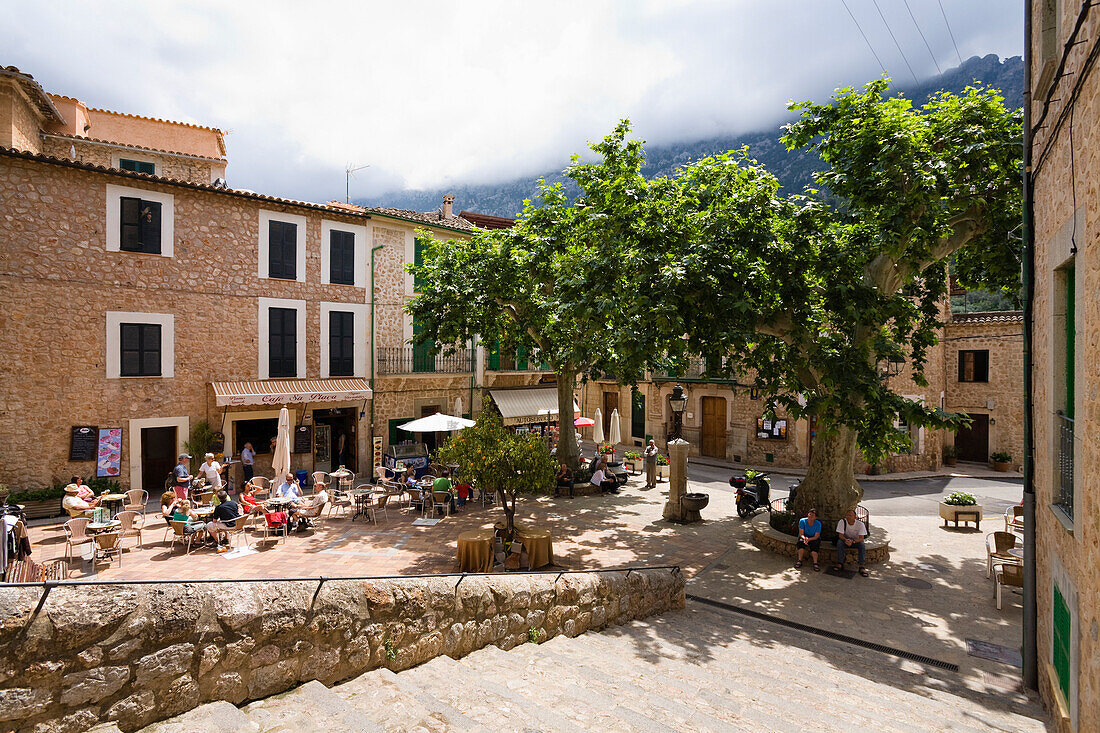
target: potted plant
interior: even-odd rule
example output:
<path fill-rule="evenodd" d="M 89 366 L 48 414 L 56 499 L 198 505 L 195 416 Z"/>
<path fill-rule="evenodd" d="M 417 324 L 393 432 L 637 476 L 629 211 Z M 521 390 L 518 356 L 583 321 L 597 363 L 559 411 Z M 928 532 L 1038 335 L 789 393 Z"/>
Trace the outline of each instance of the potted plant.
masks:
<path fill-rule="evenodd" d="M 954 467 L 957 463 L 957 453 L 954 445 L 944 445 L 942 453 L 943 459 L 943 463 L 945 466 Z"/>
<path fill-rule="evenodd" d="M 669 458 L 661 454 L 656 455 L 656 470 L 658 479 L 667 479 L 669 474 Z"/>
<path fill-rule="evenodd" d="M 641 471 L 644 467 L 644 462 L 642 454 L 638 451 L 632 450 L 628 450 L 624 452 L 623 457 L 624 467 L 633 472 Z"/>
<path fill-rule="evenodd" d="M 991 456 L 993 463 L 994 470 L 1001 472 L 1007 472 L 1010 468 L 1012 457 L 1010 453 L 1006 452 L 994 452 Z"/>
<path fill-rule="evenodd" d="M 8 497 L 7 504 L 23 505 L 27 519 L 48 518 L 58 516 L 63 513 L 61 502 L 65 495 L 64 488 L 65 484 L 58 482 L 52 486 L 40 489 L 34 489 L 12 490 Z"/>
<path fill-rule="evenodd" d="M 939 515 L 944 521 L 944 527 L 951 520 L 957 528 L 960 521 L 965 522 L 973 521 L 979 529 L 982 515 L 982 507 L 977 501 L 973 494 L 956 491 L 946 496 L 939 504 Z"/>
<path fill-rule="evenodd" d="M 614 447 L 608 442 L 600 443 L 597 449 L 598 453 L 605 455 L 609 455 L 614 453 L 615 451 Z"/>

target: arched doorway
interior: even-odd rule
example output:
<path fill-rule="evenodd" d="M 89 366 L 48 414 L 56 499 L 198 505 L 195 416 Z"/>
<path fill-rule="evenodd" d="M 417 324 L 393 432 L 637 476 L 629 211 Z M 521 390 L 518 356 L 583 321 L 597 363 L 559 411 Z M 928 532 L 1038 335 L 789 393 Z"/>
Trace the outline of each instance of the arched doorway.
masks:
<path fill-rule="evenodd" d="M 726 399 L 721 397 L 703 397 L 701 401 L 702 423 L 702 437 L 700 452 L 703 456 L 726 458 L 727 435 L 726 430 Z"/>

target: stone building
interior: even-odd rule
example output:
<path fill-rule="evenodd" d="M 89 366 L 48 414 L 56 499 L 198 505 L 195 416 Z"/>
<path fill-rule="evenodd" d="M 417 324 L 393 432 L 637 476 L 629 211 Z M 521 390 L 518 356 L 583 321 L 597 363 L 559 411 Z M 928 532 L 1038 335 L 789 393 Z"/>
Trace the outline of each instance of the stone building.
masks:
<path fill-rule="evenodd" d="M 1100 35 L 1100 8 L 1093 3 L 1045 0 L 1028 3 L 1030 18 L 1031 181 L 1033 188 L 1034 296 L 1032 318 L 1034 464 L 1037 663 L 1039 689 L 1060 730 L 1096 730 L 1100 702 L 1100 443 L 1094 438 L 1100 431 L 1100 198 L 1100 75 L 1094 66 Z"/>
<path fill-rule="evenodd" d="M 484 349 L 470 344 L 456 356 L 432 356 L 407 344 L 415 329 L 403 308 L 416 286 L 404 267 L 418 258 L 418 229 L 440 237 L 467 237 L 475 225 L 452 211 L 449 197 L 440 211 L 430 213 L 294 201 L 228 188 L 223 134 L 215 129 L 89 108 L 78 100 L 46 93 L 30 76 L 10 67 L 0 70 L 0 289 L 6 308 L 0 324 L 0 382 L 0 481 L 16 487 L 39 486 L 74 475 L 115 477 L 125 486 L 158 490 L 200 420 L 221 434 L 224 455 L 234 457 L 248 441 L 258 450 L 257 473 L 270 476 L 270 447 L 280 406 L 288 405 L 294 430 L 293 468 L 329 471 L 342 464 L 369 473 L 377 436 L 383 445 L 413 439 L 431 443 L 433 436 L 401 435 L 396 425 L 436 410 L 477 409 L 482 390 L 529 386 L 545 379 L 544 373 L 525 364 L 490 364 Z M 98 433 L 115 429 L 117 448 L 97 443 Z"/>
<path fill-rule="evenodd" d="M 856 472 L 934 470 L 941 466 L 943 445 L 956 444 L 962 460 L 986 463 L 994 452 L 1009 452 L 1015 466 L 1023 460 L 1022 313 L 1014 312 L 952 314 L 945 303 L 945 323 L 939 344 L 930 351 L 925 371 L 928 387 L 915 384 L 907 367 L 889 378 L 896 392 L 954 412 L 967 412 L 973 423 L 955 434 L 897 424 L 897 429 L 910 432 L 911 452 L 891 455 L 875 469 L 864 463 L 856 466 Z M 756 466 L 807 467 L 812 453 L 816 426 L 812 420 L 790 420 L 781 410 L 772 422 L 764 414 L 764 402 L 748 379 L 714 380 L 706 378 L 703 362 L 698 359 L 682 375 L 655 375 L 635 388 L 621 386 L 607 380 L 588 383 L 582 390 L 582 413 L 591 416 L 599 407 L 607 428 L 613 408 L 619 410 L 624 443 L 641 446 L 648 435 L 663 445 L 673 422 L 668 400 L 674 385 L 682 385 L 689 398 L 683 421 L 683 436 L 691 445 L 691 455 Z M 591 437 L 591 429 L 585 429 L 585 437 Z"/>

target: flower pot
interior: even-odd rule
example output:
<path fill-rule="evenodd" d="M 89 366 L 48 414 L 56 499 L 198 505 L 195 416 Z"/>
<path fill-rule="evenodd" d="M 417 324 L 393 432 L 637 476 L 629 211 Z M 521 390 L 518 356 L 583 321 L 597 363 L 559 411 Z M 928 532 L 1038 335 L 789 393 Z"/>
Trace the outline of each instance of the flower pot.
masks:
<path fill-rule="evenodd" d="M 943 465 L 950 467 L 953 467 L 957 465 L 957 458 L 943 458 Z"/>
<path fill-rule="evenodd" d="M 687 511 L 699 512 L 709 504 L 709 495 L 705 493 L 685 493 L 682 500 L 683 508 Z"/>
<path fill-rule="evenodd" d="M 1000 472 L 1005 472 L 1009 471 L 1011 464 L 1008 462 L 994 462 L 993 465 L 994 470 Z"/>
<path fill-rule="evenodd" d="M 644 468 L 644 461 L 624 460 L 623 464 L 624 468 L 634 473 L 641 472 Z"/>
<path fill-rule="evenodd" d="M 953 522 L 957 529 L 960 521 L 964 523 L 970 522 L 974 522 L 976 527 L 980 529 L 980 523 L 982 515 L 982 507 L 980 504 L 970 505 L 950 505 L 941 501 L 939 504 L 939 515 L 944 521 L 945 528 L 948 522 Z"/>

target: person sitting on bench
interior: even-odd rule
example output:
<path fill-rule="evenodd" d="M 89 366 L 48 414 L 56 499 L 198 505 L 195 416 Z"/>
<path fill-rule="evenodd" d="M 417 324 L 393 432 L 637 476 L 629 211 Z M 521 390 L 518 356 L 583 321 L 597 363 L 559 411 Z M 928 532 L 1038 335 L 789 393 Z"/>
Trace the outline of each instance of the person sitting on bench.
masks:
<path fill-rule="evenodd" d="M 837 562 L 833 570 L 844 570 L 847 548 L 856 548 L 858 552 L 858 571 L 861 576 L 868 577 L 868 572 L 865 567 L 866 553 L 865 538 L 868 533 L 865 523 L 857 519 L 855 511 L 850 509 L 838 523 L 836 528 L 837 538 L 836 546 L 837 554 Z"/>
<path fill-rule="evenodd" d="M 810 553 L 813 563 L 813 568 L 816 572 L 820 570 L 818 554 L 820 549 L 822 525 L 817 518 L 816 510 L 812 508 L 807 512 L 807 516 L 799 520 L 798 529 L 797 553 L 798 557 L 794 567 L 801 568 L 806 552 Z"/>

